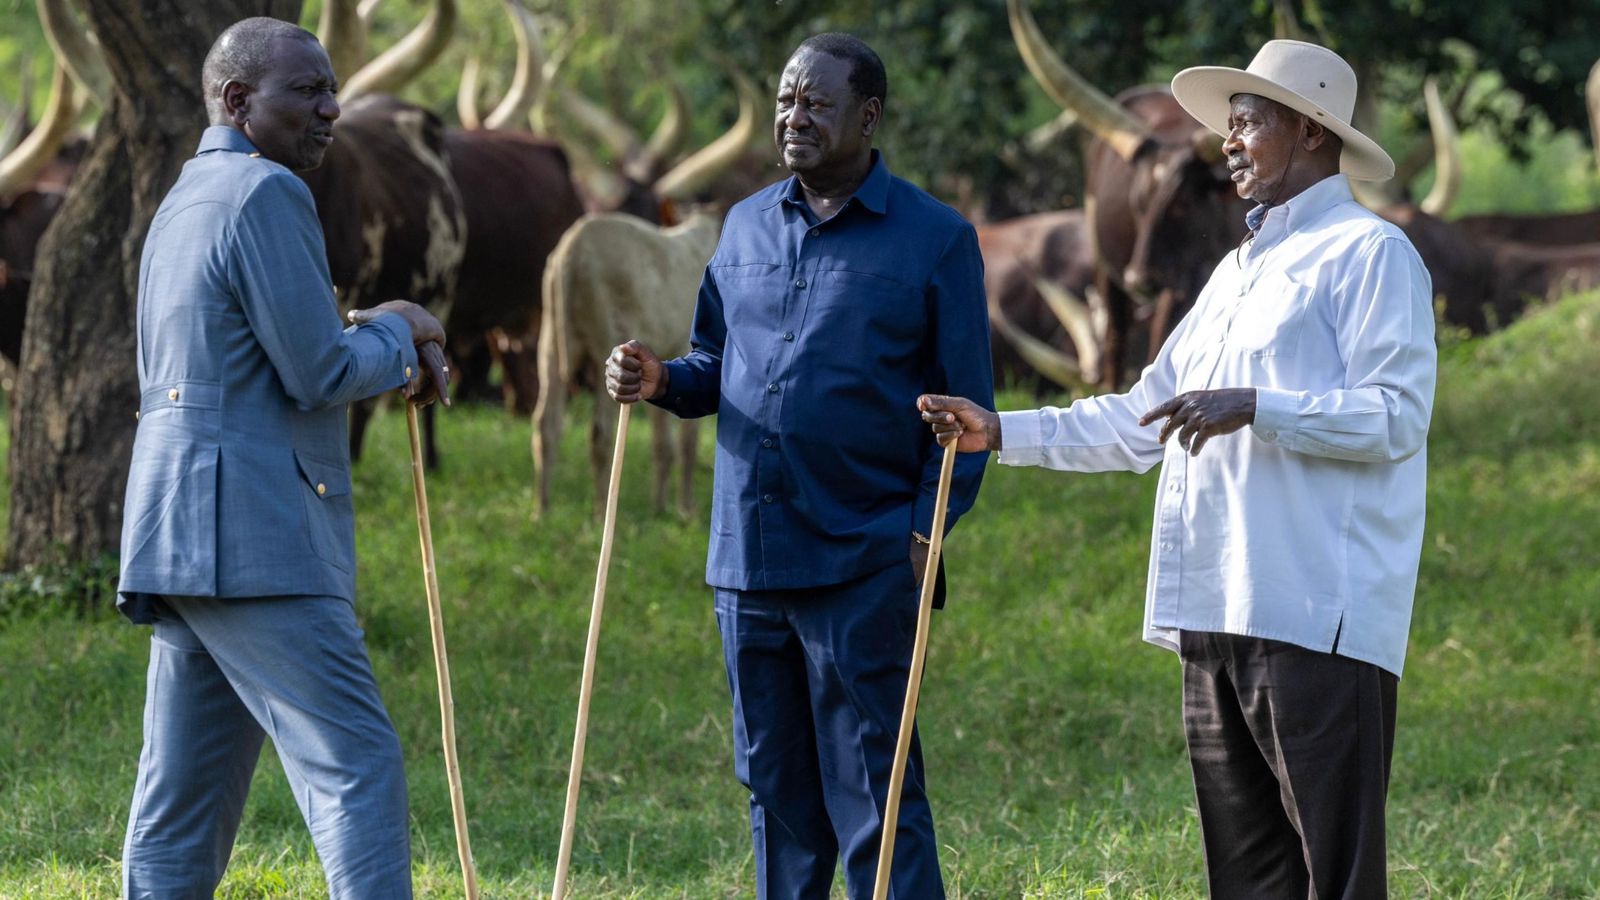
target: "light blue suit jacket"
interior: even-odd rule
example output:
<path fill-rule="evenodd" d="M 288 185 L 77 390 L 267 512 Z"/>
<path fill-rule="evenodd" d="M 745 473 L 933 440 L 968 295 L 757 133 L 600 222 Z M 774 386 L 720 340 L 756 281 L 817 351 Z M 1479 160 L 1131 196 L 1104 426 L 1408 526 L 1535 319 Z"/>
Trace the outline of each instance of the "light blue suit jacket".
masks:
<path fill-rule="evenodd" d="M 161 594 L 222 597 L 322 595 L 353 599 L 355 562 L 346 407 L 349 402 L 399 387 L 417 364 L 409 327 L 398 315 L 386 314 L 366 325 L 342 329 L 312 195 L 302 181 L 280 164 L 256 156 L 249 140 L 231 127 L 212 126 L 204 132 L 196 158 L 188 162 L 153 219 L 141 261 L 137 327 L 141 404 L 124 509 L 118 606 L 136 621 L 147 621 L 150 598 Z"/>

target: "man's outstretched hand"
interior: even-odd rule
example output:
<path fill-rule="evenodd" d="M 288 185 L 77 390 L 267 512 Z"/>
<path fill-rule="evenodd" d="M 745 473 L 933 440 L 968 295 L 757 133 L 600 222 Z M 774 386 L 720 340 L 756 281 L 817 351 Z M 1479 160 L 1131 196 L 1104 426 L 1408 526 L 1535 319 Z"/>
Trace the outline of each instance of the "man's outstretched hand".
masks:
<path fill-rule="evenodd" d="M 402 300 L 393 300 L 369 308 L 349 311 L 348 318 L 352 324 L 367 324 L 383 313 L 393 312 L 404 319 L 410 328 L 418 359 L 418 371 L 412 373 L 402 392 L 409 401 L 419 406 L 426 406 L 439 399 L 449 407 L 448 384 L 449 371 L 443 352 L 445 334 L 441 324 L 429 311 L 414 303 Z"/>
<path fill-rule="evenodd" d="M 928 394 L 918 396 L 917 406 L 923 420 L 929 424 L 941 445 L 947 445 L 952 438 L 957 441 L 956 447 L 959 452 L 976 452 L 997 451 L 1001 449 L 1000 421 L 998 415 L 965 398 Z"/>
<path fill-rule="evenodd" d="M 1140 426 L 1147 426 L 1159 419 L 1166 418 L 1157 440 L 1164 444 L 1176 430 L 1180 444 L 1192 456 L 1198 455 L 1202 446 L 1212 437 L 1231 433 L 1253 423 L 1256 410 L 1256 391 L 1252 388 L 1230 388 L 1226 389 L 1192 391 L 1181 394 L 1151 409 L 1139 421 Z"/>

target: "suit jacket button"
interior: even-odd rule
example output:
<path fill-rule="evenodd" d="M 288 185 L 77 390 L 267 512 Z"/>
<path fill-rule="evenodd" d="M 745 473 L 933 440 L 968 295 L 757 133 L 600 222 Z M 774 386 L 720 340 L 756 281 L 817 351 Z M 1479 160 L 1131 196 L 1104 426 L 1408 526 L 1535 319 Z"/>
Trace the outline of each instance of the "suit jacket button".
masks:
<path fill-rule="evenodd" d="M 176 401 L 179 397 L 179 393 L 178 389 L 174 388 L 169 390 L 168 397 L 170 401 Z"/>
<path fill-rule="evenodd" d="M 327 489 L 325 483 L 317 483 L 316 490 L 319 495 L 325 495 Z"/>

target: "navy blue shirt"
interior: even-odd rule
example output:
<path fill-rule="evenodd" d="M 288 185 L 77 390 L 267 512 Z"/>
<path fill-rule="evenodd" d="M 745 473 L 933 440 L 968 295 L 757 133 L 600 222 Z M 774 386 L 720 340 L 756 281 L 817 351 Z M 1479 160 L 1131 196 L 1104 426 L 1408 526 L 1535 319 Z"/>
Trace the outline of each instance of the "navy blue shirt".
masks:
<path fill-rule="evenodd" d="M 827 221 L 816 220 L 795 177 L 770 186 L 733 206 L 701 284 L 688 355 L 668 362 L 668 394 L 654 402 L 685 418 L 719 414 L 707 576 L 711 586 L 741 590 L 815 587 L 841 583 L 908 559 L 913 530 L 929 535 L 942 452 L 914 405 L 919 393 L 963 395 L 993 410 L 992 370 L 981 258 L 974 229 L 957 212 L 890 172 L 875 150 L 872 169 L 856 193 Z M 946 529 L 975 502 L 987 454 L 962 454 L 956 462 Z"/>

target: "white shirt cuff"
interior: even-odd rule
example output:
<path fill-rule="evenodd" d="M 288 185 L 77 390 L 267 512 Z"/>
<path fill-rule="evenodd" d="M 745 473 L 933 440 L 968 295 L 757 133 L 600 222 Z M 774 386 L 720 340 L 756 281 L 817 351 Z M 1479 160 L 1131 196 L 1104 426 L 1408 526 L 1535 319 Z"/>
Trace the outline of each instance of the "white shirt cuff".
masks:
<path fill-rule="evenodd" d="M 1044 457 L 1042 445 L 1043 441 L 1039 409 L 999 413 L 1002 449 L 998 455 L 998 463 L 1015 466 L 1038 465 L 1042 464 Z"/>
<path fill-rule="evenodd" d="M 1262 387 L 1256 387 L 1256 409 L 1252 427 L 1254 434 L 1264 442 L 1275 443 L 1283 436 L 1293 434 L 1296 428 L 1302 396 L 1301 392 Z"/>

